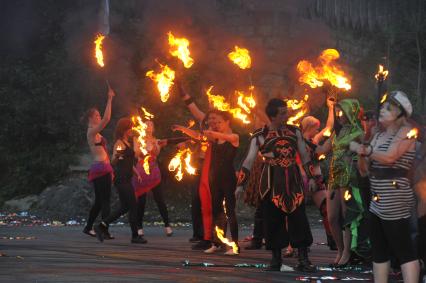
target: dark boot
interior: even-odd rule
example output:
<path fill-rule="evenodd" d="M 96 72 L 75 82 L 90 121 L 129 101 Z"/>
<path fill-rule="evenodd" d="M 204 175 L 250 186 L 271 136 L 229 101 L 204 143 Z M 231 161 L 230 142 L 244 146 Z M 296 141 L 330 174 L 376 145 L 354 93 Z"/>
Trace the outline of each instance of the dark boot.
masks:
<path fill-rule="evenodd" d="M 303 272 L 316 272 L 316 268 L 310 261 L 308 257 L 308 248 L 304 247 L 306 248 L 298 248 L 298 265 L 296 266 L 296 270 Z"/>
<path fill-rule="evenodd" d="M 109 235 L 108 228 L 108 224 L 101 222 L 101 223 L 95 226 L 94 229 L 95 230 L 97 239 L 101 242 L 103 242 L 105 238 Z"/>
<path fill-rule="evenodd" d="M 282 263 L 282 256 L 281 249 L 273 249 L 272 252 L 272 257 L 271 262 L 269 268 L 266 269 L 266 271 L 280 271 Z"/>

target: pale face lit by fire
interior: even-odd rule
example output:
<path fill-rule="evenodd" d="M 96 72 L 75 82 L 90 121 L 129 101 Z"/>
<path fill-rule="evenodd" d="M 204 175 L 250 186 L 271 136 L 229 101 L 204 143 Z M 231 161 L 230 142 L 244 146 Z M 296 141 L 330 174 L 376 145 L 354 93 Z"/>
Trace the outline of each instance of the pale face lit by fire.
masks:
<path fill-rule="evenodd" d="M 303 130 L 303 134 L 308 140 L 313 138 L 319 133 L 320 125 L 321 124 L 316 123 L 311 125 L 305 130 Z"/>
<path fill-rule="evenodd" d="M 218 115 L 214 114 L 215 113 L 212 113 L 208 114 L 207 122 L 209 129 L 216 131 L 217 129 L 217 125 L 216 120 L 217 122 Z"/>
<path fill-rule="evenodd" d="M 401 111 L 397 106 L 389 102 L 384 102 L 386 103 L 383 103 L 380 110 L 379 121 L 384 126 L 388 125 L 398 119 L 399 114 L 400 116 Z"/>

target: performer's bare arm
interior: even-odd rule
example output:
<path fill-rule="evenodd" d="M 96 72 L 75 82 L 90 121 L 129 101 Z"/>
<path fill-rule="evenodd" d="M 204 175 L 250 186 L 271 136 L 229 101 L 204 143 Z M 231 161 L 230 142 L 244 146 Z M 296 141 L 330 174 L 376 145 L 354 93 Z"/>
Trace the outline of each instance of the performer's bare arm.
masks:
<path fill-rule="evenodd" d="M 108 99 L 104 114 L 100 122 L 97 126 L 88 129 L 87 135 L 89 139 L 93 137 L 104 129 L 110 120 L 111 116 L 112 100 L 115 95 L 115 93 L 110 87 L 108 90 Z"/>
<path fill-rule="evenodd" d="M 233 133 L 222 133 L 215 131 L 210 130 L 206 130 L 202 132 L 208 138 L 212 140 L 216 140 L 216 139 L 220 140 L 224 140 L 230 142 L 234 147 L 238 147 L 239 145 L 239 137 L 237 134 Z"/>

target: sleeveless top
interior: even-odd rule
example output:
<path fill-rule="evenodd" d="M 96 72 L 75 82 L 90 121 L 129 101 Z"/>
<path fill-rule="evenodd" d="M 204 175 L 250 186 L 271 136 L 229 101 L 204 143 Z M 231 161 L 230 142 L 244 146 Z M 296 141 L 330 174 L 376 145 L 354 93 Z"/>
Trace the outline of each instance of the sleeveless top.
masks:
<path fill-rule="evenodd" d="M 230 187 L 235 189 L 237 180 L 235 172 L 234 163 L 235 155 L 236 157 L 237 147 L 233 146 L 230 142 L 225 142 L 221 144 L 216 142 L 212 143 L 211 152 L 211 161 L 209 177 L 210 182 L 213 187 L 220 186 L 224 189 Z"/>
<path fill-rule="evenodd" d="M 115 183 L 118 184 L 126 183 L 130 183 L 133 175 L 133 167 L 135 163 L 135 153 L 133 149 L 133 143 L 132 143 L 128 146 L 123 142 L 124 143 L 126 147 L 125 148 L 120 154 L 114 168 L 115 176 Z"/>
<path fill-rule="evenodd" d="M 414 191 L 411 187 L 410 181 L 408 177 L 408 172 L 412 166 L 415 155 L 415 150 L 413 149 L 406 152 L 397 160 L 392 164 L 382 164 L 374 160 L 373 159 L 370 165 L 370 173 L 369 177 L 372 194 L 372 199 L 370 203 L 370 211 L 383 220 L 394 220 L 411 217 L 415 201 Z M 386 142 L 379 146 L 378 151 L 382 152 L 386 152 L 390 146 L 395 136 L 395 135 L 386 140 Z"/>

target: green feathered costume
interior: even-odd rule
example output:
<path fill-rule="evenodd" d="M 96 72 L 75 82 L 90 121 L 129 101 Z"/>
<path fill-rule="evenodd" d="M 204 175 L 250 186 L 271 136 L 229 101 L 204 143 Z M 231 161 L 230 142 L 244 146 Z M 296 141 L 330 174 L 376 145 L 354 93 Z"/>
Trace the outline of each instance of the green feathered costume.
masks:
<path fill-rule="evenodd" d="M 353 141 L 358 141 L 362 138 L 363 132 L 358 117 L 360 113 L 361 109 L 359 102 L 355 99 L 344 99 L 337 104 L 342 110 L 348 121 L 342 127 L 338 134 L 332 136 L 332 156 L 330 166 L 330 170 L 328 186 L 330 190 L 341 188 L 345 198 L 347 208 L 343 226 L 350 228 L 352 237 L 351 244 L 351 250 L 359 256 L 363 258 L 369 258 L 371 254 L 367 228 L 366 217 L 367 212 L 363 204 L 358 184 L 358 177 L 356 165 L 357 155 L 353 153 L 349 150 L 349 144 Z"/>

